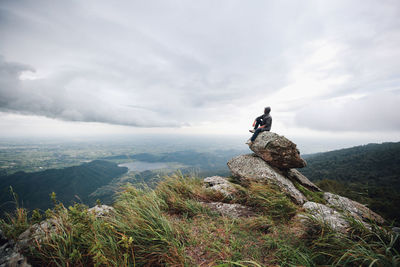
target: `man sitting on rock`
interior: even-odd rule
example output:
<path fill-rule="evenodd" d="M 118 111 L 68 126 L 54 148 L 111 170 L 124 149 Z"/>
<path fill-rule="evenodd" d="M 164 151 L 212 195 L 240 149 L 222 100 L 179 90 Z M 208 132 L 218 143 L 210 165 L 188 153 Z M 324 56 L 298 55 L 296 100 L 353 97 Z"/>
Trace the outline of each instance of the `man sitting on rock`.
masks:
<path fill-rule="evenodd" d="M 253 135 L 250 140 L 246 142 L 246 144 L 251 145 L 255 140 L 259 133 L 263 131 L 270 131 L 272 123 L 272 118 L 270 115 L 271 108 L 269 107 L 265 107 L 264 112 L 264 114 L 258 117 L 254 120 L 253 125 L 254 129 L 248 130 L 253 133 Z"/>

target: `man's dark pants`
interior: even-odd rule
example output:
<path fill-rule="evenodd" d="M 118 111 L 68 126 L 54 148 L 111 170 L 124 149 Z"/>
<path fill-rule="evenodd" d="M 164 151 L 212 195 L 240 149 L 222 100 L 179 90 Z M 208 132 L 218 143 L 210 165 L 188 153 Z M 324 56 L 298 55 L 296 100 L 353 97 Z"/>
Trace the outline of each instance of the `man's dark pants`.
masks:
<path fill-rule="evenodd" d="M 251 138 L 251 141 L 254 142 L 259 133 L 264 131 L 268 131 L 268 129 L 262 128 L 257 128 Z"/>

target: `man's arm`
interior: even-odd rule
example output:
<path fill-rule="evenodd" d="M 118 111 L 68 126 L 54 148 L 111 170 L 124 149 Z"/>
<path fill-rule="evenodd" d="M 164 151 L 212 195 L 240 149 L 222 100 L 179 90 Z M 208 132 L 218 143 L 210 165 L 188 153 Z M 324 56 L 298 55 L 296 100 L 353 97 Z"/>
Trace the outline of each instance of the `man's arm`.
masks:
<path fill-rule="evenodd" d="M 261 116 L 259 116 L 255 119 L 253 123 L 253 127 L 255 127 L 256 122 L 261 120 L 263 116 L 262 114 Z"/>

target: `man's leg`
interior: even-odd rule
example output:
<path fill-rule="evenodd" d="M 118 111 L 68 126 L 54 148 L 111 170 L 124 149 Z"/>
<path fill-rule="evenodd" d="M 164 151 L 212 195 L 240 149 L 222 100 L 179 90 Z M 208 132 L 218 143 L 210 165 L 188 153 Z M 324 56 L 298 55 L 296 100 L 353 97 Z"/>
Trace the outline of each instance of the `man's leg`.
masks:
<path fill-rule="evenodd" d="M 263 131 L 263 129 L 261 128 L 257 128 L 259 129 L 256 129 L 250 140 L 252 141 L 250 142 L 254 142 L 259 133 Z"/>
<path fill-rule="evenodd" d="M 256 122 L 254 129 L 255 130 L 258 128 L 261 123 L 261 120 L 259 119 L 257 119 Z"/>

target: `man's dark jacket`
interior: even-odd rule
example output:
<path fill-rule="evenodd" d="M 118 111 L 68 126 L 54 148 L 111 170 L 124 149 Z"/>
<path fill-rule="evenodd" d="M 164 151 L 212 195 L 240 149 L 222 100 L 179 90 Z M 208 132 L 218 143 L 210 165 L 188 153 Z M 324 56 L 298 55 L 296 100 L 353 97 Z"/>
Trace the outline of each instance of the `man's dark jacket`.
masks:
<path fill-rule="evenodd" d="M 265 125 L 264 129 L 267 131 L 270 131 L 272 123 L 272 116 L 271 118 L 270 114 L 264 114 L 260 116 L 255 119 L 259 122 L 260 126 L 261 126 Z"/>

